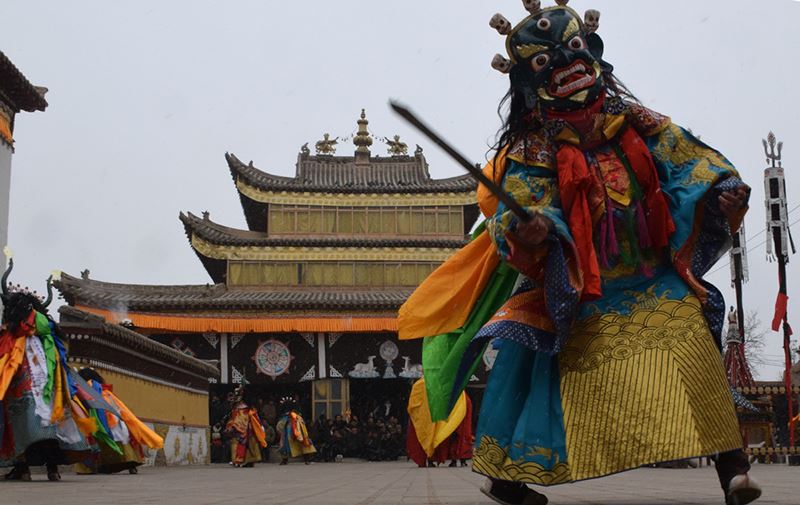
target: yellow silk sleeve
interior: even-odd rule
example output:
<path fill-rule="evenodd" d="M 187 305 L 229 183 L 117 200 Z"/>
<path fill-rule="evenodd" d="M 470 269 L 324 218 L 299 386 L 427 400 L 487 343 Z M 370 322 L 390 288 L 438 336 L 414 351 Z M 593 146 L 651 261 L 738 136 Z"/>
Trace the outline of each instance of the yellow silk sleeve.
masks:
<path fill-rule="evenodd" d="M 467 409 L 466 398 L 463 392 L 447 418 L 441 421 L 432 422 L 428 404 L 424 379 L 420 379 L 413 385 L 408 404 L 408 412 L 419 442 L 428 457 L 432 456 L 437 447 L 454 433 L 465 417 Z"/>

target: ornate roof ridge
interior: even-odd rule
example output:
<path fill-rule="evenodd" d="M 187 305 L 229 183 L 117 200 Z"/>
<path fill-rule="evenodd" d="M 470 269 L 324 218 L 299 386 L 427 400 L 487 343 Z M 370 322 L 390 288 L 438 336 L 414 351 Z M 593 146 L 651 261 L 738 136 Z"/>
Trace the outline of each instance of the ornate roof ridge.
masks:
<path fill-rule="evenodd" d="M 110 292 L 115 290 L 128 291 L 132 288 L 145 291 L 168 292 L 182 292 L 188 289 L 223 290 L 227 289 L 225 285 L 221 284 L 207 284 L 163 285 L 132 283 L 120 283 L 96 280 L 83 277 L 75 277 L 63 271 L 59 280 L 53 282 L 54 287 L 63 293 L 77 287 L 87 287 L 106 290 Z"/>
<path fill-rule="evenodd" d="M 263 191 L 359 193 L 457 193 L 474 191 L 478 185 L 469 174 L 439 179 L 432 179 L 428 172 L 428 166 L 423 155 L 382 157 L 371 157 L 368 163 L 357 164 L 354 156 L 313 156 L 302 152 L 298 157 L 295 176 L 291 177 L 275 175 L 256 168 L 251 160 L 247 165 L 232 153 L 225 153 L 226 160 L 235 183 L 241 180 L 248 185 Z"/>
<path fill-rule="evenodd" d="M 109 323 L 101 316 L 69 306 L 63 306 L 58 309 L 62 320 L 60 324 L 66 333 L 70 333 L 72 327 L 94 327 L 101 330 L 105 341 L 109 339 L 131 350 L 140 349 L 147 351 L 148 355 L 153 355 L 173 364 L 179 365 L 191 373 L 206 379 L 210 377 L 217 377 L 219 373 L 217 367 L 153 340 L 135 331 L 118 324 Z"/>
<path fill-rule="evenodd" d="M 439 237 L 393 237 L 361 236 L 271 237 L 268 233 L 232 228 L 216 223 L 205 217 L 201 218 L 188 211 L 185 215 L 182 211 L 178 216 L 183 223 L 186 234 L 191 244 L 192 233 L 213 244 L 240 246 L 264 246 L 347 247 L 420 247 L 443 248 L 459 248 L 467 244 L 468 240 L 464 237 L 459 239 L 447 239 Z"/>

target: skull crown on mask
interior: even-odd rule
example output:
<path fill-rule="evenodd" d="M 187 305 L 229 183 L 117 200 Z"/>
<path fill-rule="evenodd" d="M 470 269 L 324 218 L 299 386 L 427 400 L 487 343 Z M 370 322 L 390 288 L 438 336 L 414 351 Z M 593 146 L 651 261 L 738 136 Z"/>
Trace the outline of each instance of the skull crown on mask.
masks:
<path fill-rule="evenodd" d="M 523 0 L 523 5 L 530 15 L 514 27 L 502 14 L 495 14 L 490 21 L 490 26 L 506 37 L 506 48 L 510 59 L 498 54 L 492 59 L 492 67 L 500 72 L 509 74 L 512 88 L 524 97 L 527 108 L 532 109 L 539 107 L 545 110 L 564 111 L 581 109 L 595 102 L 605 89 L 603 74 L 612 70 L 612 66 L 602 60 L 603 42 L 596 32 L 599 27 L 600 12 L 593 10 L 587 10 L 583 19 L 562 0 L 557 2 L 557 6 L 542 8 L 539 0 Z"/>

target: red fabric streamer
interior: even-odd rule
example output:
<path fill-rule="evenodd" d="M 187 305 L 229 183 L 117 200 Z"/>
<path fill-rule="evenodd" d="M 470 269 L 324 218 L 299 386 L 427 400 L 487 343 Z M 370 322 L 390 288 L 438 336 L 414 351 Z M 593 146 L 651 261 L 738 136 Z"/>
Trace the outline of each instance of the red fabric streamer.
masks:
<path fill-rule="evenodd" d="M 771 326 L 772 330 L 777 332 L 780 328 L 781 322 L 785 317 L 787 312 L 788 298 L 786 294 L 782 293 L 778 293 L 777 299 L 775 305 L 775 311 Z"/>
<path fill-rule="evenodd" d="M 595 147 L 606 140 L 600 135 L 586 135 L 597 128 L 595 120 L 603 101 L 601 96 L 591 107 L 580 111 L 550 114 L 556 118 L 563 119 L 587 138 L 597 137 L 578 146 L 563 142 L 559 144 L 556 156 L 559 187 L 564 212 L 575 242 L 584 283 L 582 300 L 598 299 L 601 295 L 599 264 L 593 241 L 593 222 L 589 199 L 590 190 L 596 182 L 587 162 L 583 151 Z M 646 230 L 640 230 L 641 238 L 651 247 L 659 249 L 667 246 L 669 237 L 676 229 L 658 179 L 658 174 L 649 149 L 636 130 L 630 126 L 624 128 L 615 140 L 627 160 L 642 191 L 644 216 L 640 216 L 642 228 L 646 225 Z"/>
<path fill-rule="evenodd" d="M 642 189 L 644 202 L 646 210 L 645 214 L 651 247 L 660 248 L 667 246 L 669 237 L 676 229 L 669 210 L 668 205 L 660 186 L 657 171 L 650 152 L 640 135 L 631 127 L 624 129 L 619 137 L 618 142 L 634 173 L 637 181 Z"/>
<path fill-rule="evenodd" d="M 583 285 L 582 300 L 591 300 L 599 298 L 602 294 L 599 264 L 593 243 L 593 223 L 587 197 L 591 182 L 591 176 L 584 154 L 578 147 L 568 144 L 561 144 L 557 152 L 558 182 L 563 207 L 577 250 L 579 263 L 583 276 Z"/>

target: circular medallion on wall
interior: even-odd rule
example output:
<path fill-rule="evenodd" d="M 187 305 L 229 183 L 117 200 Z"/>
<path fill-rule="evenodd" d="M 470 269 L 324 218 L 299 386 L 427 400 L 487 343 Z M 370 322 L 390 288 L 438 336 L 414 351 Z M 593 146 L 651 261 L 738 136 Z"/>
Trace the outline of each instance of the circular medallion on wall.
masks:
<path fill-rule="evenodd" d="M 380 345 L 379 353 L 382 359 L 389 363 L 396 359 L 399 353 L 397 345 L 391 340 L 387 340 Z"/>
<path fill-rule="evenodd" d="M 292 357 L 288 348 L 285 344 L 277 340 L 271 339 L 260 344 L 256 350 L 253 359 L 255 362 L 258 372 L 269 376 L 274 380 L 276 377 L 288 372 L 290 363 Z"/>

